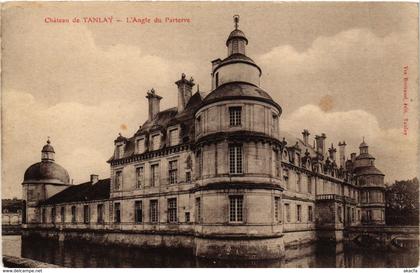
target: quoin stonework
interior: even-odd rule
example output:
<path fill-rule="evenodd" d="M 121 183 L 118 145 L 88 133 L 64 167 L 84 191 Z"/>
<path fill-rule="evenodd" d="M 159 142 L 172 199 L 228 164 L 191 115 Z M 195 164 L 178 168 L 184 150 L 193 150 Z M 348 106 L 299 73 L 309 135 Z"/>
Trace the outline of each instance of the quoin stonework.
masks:
<path fill-rule="evenodd" d="M 375 167 L 375 159 L 369 152 L 367 144 L 363 138 L 359 153 L 347 154 L 345 141 L 331 143 L 323 132 L 310 132 L 302 127 L 302 136 L 294 137 L 281 130 L 282 107 L 260 85 L 261 69 L 246 53 L 248 38 L 238 27 L 239 16 L 235 16 L 235 27 L 226 40 L 227 58 L 212 61 L 211 75 L 212 89 L 206 96 L 196 88 L 194 80 L 184 74 L 175 82 L 178 99 L 178 106 L 164 110 L 160 109 L 161 96 L 153 89 L 147 91 L 148 117 L 133 136 L 127 137 L 120 135 L 114 140 L 115 152 L 109 160 L 111 178 L 102 179 L 92 173 L 89 182 L 71 185 L 68 171 L 54 161 L 55 150 L 49 141 L 42 149 L 41 161 L 29 167 L 25 172 L 23 186 L 25 205 L 23 231 L 25 235 L 36 234 L 61 240 L 85 240 L 98 243 L 145 247 L 191 248 L 198 257 L 264 259 L 284 257 L 286 248 L 322 240 L 341 242 L 347 228 L 384 225 L 384 174 Z"/>

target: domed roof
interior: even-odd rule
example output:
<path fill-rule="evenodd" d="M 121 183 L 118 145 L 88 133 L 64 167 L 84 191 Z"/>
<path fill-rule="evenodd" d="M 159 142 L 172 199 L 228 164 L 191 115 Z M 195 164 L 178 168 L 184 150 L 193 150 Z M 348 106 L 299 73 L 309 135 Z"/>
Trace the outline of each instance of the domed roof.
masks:
<path fill-rule="evenodd" d="M 226 45 L 228 45 L 229 41 L 235 38 L 244 39 L 245 39 L 246 43 L 248 43 L 248 40 L 245 35 L 241 30 L 237 29 L 236 29 L 232 31 L 229 36 L 226 42 Z"/>
<path fill-rule="evenodd" d="M 363 141 L 359 146 L 359 148 L 368 147 L 368 145 L 366 144 L 364 140 Z"/>
<path fill-rule="evenodd" d="M 379 175 L 384 176 L 384 174 L 378 169 L 374 166 L 360 166 L 362 167 L 357 167 L 354 171 L 354 172 L 356 176 L 367 175 Z"/>
<path fill-rule="evenodd" d="M 203 105 L 218 101 L 229 99 L 253 99 L 263 101 L 271 104 L 277 108 L 281 113 L 282 111 L 280 105 L 277 104 L 266 91 L 256 86 L 249 83 L 243 82 L 230 82 L 219 86 L 219 87 L 214 90 L 203 100 Z"/>
<path fill-rule="evenodd" d="M 56 163 L 52 161 L 42 161 L 32 165 L 25 171 L 24 178 L 24 183 L 44 183 L 65 184 L 69 184 L 70 179 L 67 171 L 63 167 Z"/>
<path fill-rule="evenodd" d="M 50 140 L 48 140 L 46 145 L 44 145 L 41 152 L 50 152 L 55 153 L 53 146 L 50 145 Z"/>
<path fill-rule="evenodd" d="M 364 153 L 359 155 L 356 157 L 356 160 L 365 159 L 375 159 L 373 156 L 368 153 Z"/>
<path fill-rule="evenodd" d="M 261 76 L 261 68 L 249 57 L 243 54 L 239 53 L 234 53 L 226 58 L 220 62 L 214 70 L 213 73 L 219 68 L 227 64 L 240 62 L 242 63 L 246 63 L 255 66 L 259 71 Z"/>

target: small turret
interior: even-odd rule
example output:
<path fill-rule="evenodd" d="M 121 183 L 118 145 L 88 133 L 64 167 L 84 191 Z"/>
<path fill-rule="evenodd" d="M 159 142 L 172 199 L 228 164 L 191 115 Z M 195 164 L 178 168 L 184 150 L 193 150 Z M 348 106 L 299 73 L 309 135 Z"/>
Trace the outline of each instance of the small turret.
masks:
<path fill-rule="evenodd" d="M 54 161 L 55 152 L 53 147 L 51 144 L 50 138 L 48 136 L 47 144 L 43 146 L 41 153 L 41 160 L 44 161 Z"/>

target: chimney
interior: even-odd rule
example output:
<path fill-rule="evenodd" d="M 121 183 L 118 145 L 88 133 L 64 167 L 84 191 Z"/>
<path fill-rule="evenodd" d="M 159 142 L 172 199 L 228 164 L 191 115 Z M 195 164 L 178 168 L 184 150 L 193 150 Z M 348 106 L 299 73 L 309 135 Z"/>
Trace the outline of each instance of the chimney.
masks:
<path fill-rule="evenodd" d="M 356 153 L 351 153 L 351 161 L 354 162 L 356 158 Z"/>
<path fill-rule="evenodd" d="M 317 135 L 315 136 L 316 144 L 316 151 L 322 155 L 326 154 L 325 153 L 325 142 L 326 136 L 323 132 L 321 135 L 322 136 Z"/>
<path fill-rule="evenodd" d="M 337 151 L 335 147 L 334 149 L 333 143 L 331 143 L 331 147 L 328 149 L 330 160 L 331 158 L 331 161 L 335 162 L 336 160 L 336 151 Z"/>
<path fill-rule="evenodd" d="M 192 76 L 189 81 L 188 79 L 187 81 L 186 76 L 183 72 L 181 76 L 181 79 L 175 82 L 175 83 L 178 87 L 178 112 L 182 112 L 185 108 L 185 107 L 192 95 L 192 87 L 195 85 Z"/>
<path fill-rule="evenodd" d="M 98 182 L 99 180 L 99 176 L 95 174 L 91 174 L 90 177 L 90 183 L 91 181 L 93 185 L 94 184 Z"/>
<path fill-rule="evenodd" d="M 308 143 L 309 139 L 309 136 L 310 134 L 308 130 L 306 129 L 304 129 L 302 133 L 303 137 L 303 141 L 305 146 L 308 146 L 309 142 Z"/>
<path fill-rule="evenodd" d="M 148 112 L 149 112 L 148 119 L 149 121 L 153 120 L 153 119 L 160 110 L 160 100 L 163 98 L 156 94 L 154 89 L 152 88 L 151 90 L 147 92 L 147 96 L 146 97 L 148 100 L 149 107 Z"/>
<path fill-rule="evenodd" d="M 343 142 L 339 142 L 338 147 L 339 145 L 339 158 L 340 166 L 344 168 L 345 170 L 345 150 L 346 144 L 344 140 Z"/>

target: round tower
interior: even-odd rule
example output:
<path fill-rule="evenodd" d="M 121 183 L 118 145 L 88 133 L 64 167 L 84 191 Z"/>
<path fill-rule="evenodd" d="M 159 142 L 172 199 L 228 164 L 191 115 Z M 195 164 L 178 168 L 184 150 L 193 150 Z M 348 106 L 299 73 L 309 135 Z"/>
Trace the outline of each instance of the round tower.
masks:
<path fill-rule="evenodd" d="M 39 211 L 37 207 L 40 202 L 46 199 L 68 187 L 70 184 L 70 180 L 68 172 L 61 166 L 55 162 L 55 151 L 48 138 L 46 146 L 45 144 L 41 151 L 41 161 L 32 165 L 25 171 L 23 185 L 23 199 L 25 200 L 26 206 L 23 218 L 25 223 L 39 223 L 41 218 Z"/>
<path fill-rule="evenodd" d="M 196 204 L 196 231 L 198 235 L 196 242 L 196 255 L 200 256 L 225 258 L 236 257 L 252 259 L 263 258 L 277 258 L 284 255 L 282 232 L 281 198 L 282 190 L 280 159 L 283 144 L 279 139 L 279 118 L 283 109 L 259 86 L 261 70 L 255 62 L 245 54 L 248 41 L 244 33 L 238 29 L 239 16 L 234 16 L 235 28 L 230 34 L 227 40 L 228 56 L 223 60 L 214 60 L 212 72 L 214 87 L 195 114 L 195 145 L 197 186 L 195 190 Z"/>
<path fill-rule="evenodd" d="M 361 188 L 361 195 L 362 220 L 361 218 L 362 224 L 385 224 L 385 194 L 384 175 L 380 170 L 376 168 L 374 163 L 375 159 L 372 155 L 369 154 L 369 147 L 363 138 L 363 142 L 359 145 L 360 153 L 355 159 L 354 164 L 354 177 L 358 186 Z"/>

